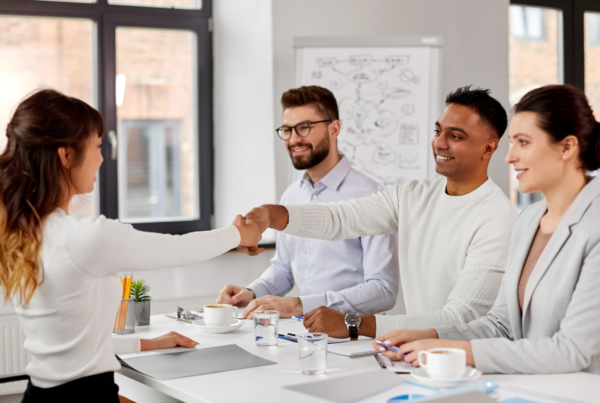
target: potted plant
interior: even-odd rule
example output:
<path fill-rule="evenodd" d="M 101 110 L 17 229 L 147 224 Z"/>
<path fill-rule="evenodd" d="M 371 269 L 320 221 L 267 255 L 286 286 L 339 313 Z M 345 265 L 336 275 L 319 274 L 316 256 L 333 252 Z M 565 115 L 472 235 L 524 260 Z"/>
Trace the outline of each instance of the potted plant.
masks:
<path fill-rule="evenodd" d="M 131 297 L 134 298 L 135 326 L 146 326 L 150 324 L 151 304 L 151 298 L 148 294 L 151 288 L 146 283 L 146 279 L 142 279 L 138 280 L 133 280 L 131 284 Z"/>

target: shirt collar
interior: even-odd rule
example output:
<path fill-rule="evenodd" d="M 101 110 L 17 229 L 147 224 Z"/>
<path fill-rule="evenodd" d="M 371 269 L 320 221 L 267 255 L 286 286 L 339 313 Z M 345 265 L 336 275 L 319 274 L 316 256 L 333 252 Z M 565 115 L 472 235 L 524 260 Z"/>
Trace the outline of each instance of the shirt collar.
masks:
<path fill-rule="evenodd" d="M 342 154 L 340 161 L 317 183 L 321 183 L 331 190 L 337 190 L 342 182 L 345 178 L 349 172 L 351 168 L 350 164 L 346 156 Z M 301 187 L 305 182 L 310 186 L 310 179 L 307 173 L 305 172 L 300 182 Z"/>

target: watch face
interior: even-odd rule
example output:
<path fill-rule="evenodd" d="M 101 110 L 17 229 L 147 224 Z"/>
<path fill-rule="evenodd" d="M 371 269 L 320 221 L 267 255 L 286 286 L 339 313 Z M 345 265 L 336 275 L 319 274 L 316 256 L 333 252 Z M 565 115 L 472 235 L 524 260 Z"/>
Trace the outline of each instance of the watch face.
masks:
<path fill-rule="evenodd" d="M 345 321 L 348 326 L 353 326 L 355 327 L 359 325 L 361 320 L 359 315 L 355 313 L 349 313 L 351 314 L 347 314 L 345 318 Z"/>

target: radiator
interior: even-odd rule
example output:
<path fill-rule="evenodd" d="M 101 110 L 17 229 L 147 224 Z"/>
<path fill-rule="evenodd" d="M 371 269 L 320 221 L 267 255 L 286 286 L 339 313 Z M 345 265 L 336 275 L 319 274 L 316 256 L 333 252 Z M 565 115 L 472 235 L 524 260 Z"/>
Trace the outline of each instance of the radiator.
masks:
<path fill-rule="evenodd" d="M 23 373 L 27 364 L 30 359 L 29 355 L 23 347 L 25 336 L 21 329 L 18 319 L 16 315 L 8 315 L 4 316 L 0 316 L 0 375 L 7 375 L 19 373 Z M 15 382 L 0 384 L 0 395 L 18 393 L 22 393 L 25 389 L 26 381 Z"/>

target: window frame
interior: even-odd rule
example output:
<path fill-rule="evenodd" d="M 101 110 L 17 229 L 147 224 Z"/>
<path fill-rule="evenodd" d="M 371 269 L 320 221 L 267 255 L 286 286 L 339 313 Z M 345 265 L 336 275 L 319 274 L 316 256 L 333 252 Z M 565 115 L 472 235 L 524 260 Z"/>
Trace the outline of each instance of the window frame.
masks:
<path fill-rule="evenodd" d="M 108 0 L 99 0 L 95 3 L 76 3 L 30 0 L 0 0 L 0 15 L 8 15 L 30 17 L 80 18 L 94 20 L 96 27 L 95 59 L 96 77 L 96 100 L 99 112 L 104 116 L 106 125 L 102 150 L 104 161 L 100 169 L 99 180 L 99 212 L 111 219 L 118 219 L 118 177 L 117 160 L 111 159 L 112 149 L 107 133 L 112 130 L 118 133 L 116 110 L 115 88 L 116 66 L 116 27 L 122 27 L 177 29 L 192 31 L 197 35 L 196 48 L 196 81 L 197 129 L 197 145 L 198 173 L 197 184 L 199 207 L 199 219 L 187 221 L 136 223 L 132 225 L 138 230 L 161 233 L 180 234 L 210 229 L 214 207 L 213 98 L 212 0 L 202 0 L 202 9 L 182 9 L 116 5 L 108 4 Z"/>
<path fill-rule="evenodd" d="M 572 85 L 585 91 L 585 54 L 584 33 L 585 25 L 584 16 L 586 11 L 596 12 L 600 12 L 600 0 L 511 0 L 509 4 L 514 5 L 542 7 L 560 9 L 563 14 L 563 74 L 564 83 Z"/>

